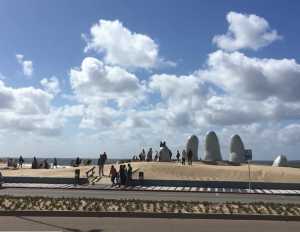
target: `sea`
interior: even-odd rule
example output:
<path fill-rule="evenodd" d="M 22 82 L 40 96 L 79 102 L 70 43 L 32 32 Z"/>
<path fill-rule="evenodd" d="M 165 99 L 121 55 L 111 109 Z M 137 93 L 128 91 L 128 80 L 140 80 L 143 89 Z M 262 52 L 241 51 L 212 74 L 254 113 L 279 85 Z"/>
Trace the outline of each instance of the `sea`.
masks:
<path fill-rule="evenodd" d="M 71 164 L 77 157 L 71 158 L 58 158 L 58 155 L 57 157 L 58 165 L 65 166 L 70 166 Z M 113 164 L 127 162 L 131 160 L 132 159 L 120 158 L 111 158 L 113 159 L 108 159 L 105 164 Z M 271 166 L 273 162 L 272 160 L 253 160 L 249 163 L 251 164 L 260 165 L 269 165 Z M 79 157 L 82 161 L 83 165 L 84 164 L 89 160 L 91 161 L 91 165 L 97 165 L 98 161 L 98 158 L 83 158 Z M 289 159 L 288 164 L 289 167 L 300 168 L 300 160 L 290 160 Z M 54 157 L 40 157 L 42 158 L 37 157 L 38 161 L 42 161 L 46 160 L 50 163 L 53 163 Z M 31 164 L 33 159 L 33 157 L 31 158 L 27 157 L 23 157 L 25 162 L 25 164 Z M 18 160 L 19 157 L 0 157 L 0 160 L 5 161 L 7 161 L 8 158 L 12 158 Z"/>
<path fill-rule="evenodd" d="M 58 161 L 58 165 L 63 166 L 70 166 L 72 163 L 78 157 L 70 158 L 60 158 L 56 157 L 57 161 Z M 90 165 L 97 165 L 98 161 L 98 158 L 83 158 L 79 157 L 82 161 L 83 165 L 84 164 L 88 161 L 91 161 Z M 106 164 L 112 164 L 124 162 L 131 160 L 129 159 L 107 159 Z M 48 163 L 53 163 L 54 157 L 40 157 L 42 158 L 37 157 L 37 159 L 40 163 L 41 162 L 47 159 Z M 23 157 L 24 161 L 24 164 L 31 164 L 33 160 L 33 158 Z M 0 157 L 0 160 L 4 161 L 4 162 L 11 158 L 14 159 L 16 159 L 18 162 L 19 157 Z"/>

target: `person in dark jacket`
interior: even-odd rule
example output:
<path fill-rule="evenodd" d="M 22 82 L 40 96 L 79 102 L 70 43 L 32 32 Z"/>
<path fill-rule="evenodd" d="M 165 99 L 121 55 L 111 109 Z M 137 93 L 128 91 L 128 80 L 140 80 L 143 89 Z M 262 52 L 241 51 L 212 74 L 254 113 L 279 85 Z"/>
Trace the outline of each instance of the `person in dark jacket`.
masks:
<path fill-rule="evenodd" d="M 22 156 L 22 154 L 19 158 L 18 164 L 19 162 L 19 166 L 21 169 L 24 162 L 24 160 Z"/>
<path fill-rule="evenodd" d="M 177 149 L 176 159 L 177 157 L 177 162 L 180 162 L 180 154 L 178 150 Z"/>
<path fill-rule="evenodd" d="M 188 155 L 188 165 L 192 165 L 192 162 L 193 154 L 191 150 L 189 150 Z"/>

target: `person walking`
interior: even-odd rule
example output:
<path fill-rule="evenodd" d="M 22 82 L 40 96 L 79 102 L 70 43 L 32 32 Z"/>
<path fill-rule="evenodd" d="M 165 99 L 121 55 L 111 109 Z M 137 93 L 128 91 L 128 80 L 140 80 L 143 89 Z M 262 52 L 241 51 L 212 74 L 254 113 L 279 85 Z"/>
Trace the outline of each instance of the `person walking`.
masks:
<path fill-rule="evenodd" d="M 19 166 L 21 169 L 24 162 L 24 160 L 22 156 L 22 154 L 19 158 L 18 162 L 19 164 Z"/>
<path fill-rule="evenodd" d="M 58 163 L 56 158 L 54 158 L 53 164 L 53 168 L 57 168 L 58 167 Z"/>
<path fill-rule="evenodd" d="M 115 167 L 113 166 L 115 165 L 111 165 L 109 176 L 111 177 L 112 186 L 113 185 L 117 184 L 115 183 L 117 176 L 117 171 Z"/>
<path fill-rule="evenodd" d="M 180 161 L 180 154 L 178 149 L 177 151 L 176 157 L 177 159 L 178 164 Z"/>
<path fill-rule="evenodd" d="M 188 155 L 188 165 L 192 165 L 192 162 L 193 154 L 191 150 L 189 150 Z"/>

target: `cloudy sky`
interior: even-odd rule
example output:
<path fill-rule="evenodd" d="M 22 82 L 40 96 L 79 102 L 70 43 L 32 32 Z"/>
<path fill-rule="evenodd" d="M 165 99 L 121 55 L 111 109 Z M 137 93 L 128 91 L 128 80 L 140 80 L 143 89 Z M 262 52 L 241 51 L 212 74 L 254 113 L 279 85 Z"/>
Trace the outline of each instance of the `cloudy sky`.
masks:
<path fill-rule="evenodd" d="M 294 1 L 287 4 L 283 1 L 175 1 L 99 1 L 30 1 L 2 0 L 0 7 L 0 155 L 46 156 L 53 155 L 64 157 L 74 156 L 91 157 L 105 151 L 113 158 L 128 157 L 150 147 L 158 150 L 159 140 L 165 140 L 171 149 L 182 149 L 189 135 L 196 134 L 200 141 L 199 156 L 203 155 L 204 136 L 209 129 L 217 132 L 221 145 L 223 158 L 228 159 L 228 147 L 231 135 L 239 133 L 246 147 L 253 150 L 254 159 L 272 159 L 279 154 L 286 154 L 289 159 L 300 159 L 300 52 L 299 39 L 300 3 Z"/>

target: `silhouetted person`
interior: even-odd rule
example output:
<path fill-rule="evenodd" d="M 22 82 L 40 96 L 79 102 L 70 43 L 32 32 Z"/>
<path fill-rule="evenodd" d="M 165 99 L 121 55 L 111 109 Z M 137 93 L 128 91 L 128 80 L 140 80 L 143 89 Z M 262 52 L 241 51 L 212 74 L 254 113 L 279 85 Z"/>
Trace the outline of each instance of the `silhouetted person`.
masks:
<path fill-rule="evenodd" d="M 111 178 L 112 185 L 115 185 L 115 183 L 117 176 L 117 171 L 115 167 L 113 166 L 115 165 L 111 165 L 110 171 L 109 175 Z"/>
<path fill-rule="evenodd" d="M 19 165 L 20 168 L 21 166 L 21 169 L 24 162 L 24 160 L 22 156 L 20 156 L 18 161 Z"/>
<path fill-rule="evenodd" d="M 154 158 L 155 161 L 158 161 L 159 157 L 158 152 L 157 150 Z"/>
<path fill-rule="evenodd" d="M 124 185 L 126 185 L 126 172 L 125 165 L 120 165 L 119 172 L 119 176 L 120 180 L 119 182 L 119 186 Z"/>
<path fill-rule="evenodd" d="M 102 176 L 104 171 L 103 172 L 104 166 L 104 159 L 103 154 L 100 154 L 98 161 L 99 173 L 98 171 L 99 176 Z"/>
<path fill-rule="evenodd" d="M 180 154 L 178 150 L 177 149 L 176 159 L 177 157 L 177 162 L 180 162 Z"/>
<path fill-rule="evenodd" d="M 183 155 L 181 161 L 182 165 L 185 165 L 185 157 Z"/>
<path fill-rule="evenodd" d="M 81 165 L 81 160 L 78 156 L 75 161 L 75 167 L 79 167 L 80 163 Z"/>
<path fill-rule="evenodd" d="M 53 167 L 57 168 L 58 164 L 57 160 L 58 159 L 54 158 L 53 165 Z"/>
<path fill-rule="evenodd" d="M 132 179 L 132 167 L 130 163 L 128 163 L 127 168 L 128 166 L 127 171 L 127 185 Z"/>
<path fill-rule="evenodd" d="M 191 165 L 192 165 L 192 162 L 193 154 L 191 150 L 189 150 L 187 157 L 188 155 L 187 159 L 188 157 L 188 164 Z"/>

